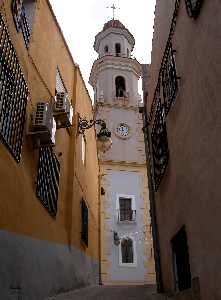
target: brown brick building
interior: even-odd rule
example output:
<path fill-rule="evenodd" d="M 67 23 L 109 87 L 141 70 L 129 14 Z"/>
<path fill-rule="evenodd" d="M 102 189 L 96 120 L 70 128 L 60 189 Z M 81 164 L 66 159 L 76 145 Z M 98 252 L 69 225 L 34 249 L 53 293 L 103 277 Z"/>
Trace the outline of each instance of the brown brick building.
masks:
<path fill-rule="evenodd" d="M 93 128 L 85 132 L 85 139 L 78 131 L 78 115 L 89 119 L 93 118 L 92 105 L 78 66 L 74 62 L 48 1 L 8 1 L 1 2 L 0 22 L 0 171 L 0 298 L 5 300 L 14 298 L 19 299 L 37 300 L 84 285 L 97 283 L 98 278 L 99 262 L 99 237 L 98 215 L 99 201 L 98 164 L 95 132 Z M 55 118 L 57 129 L 54 134 Z"/>
<path fill-rule="evenodd" d="M 147 155 L 150 168 L 150 180 L 152 184 L 152 214 L 155 249 L 156 266 L 159 290 L 175 294 L 175 299 L 191 299 L 214 300 L 221 299 L 221 283 L 220 266 L 221 239 L 218 231 L 221 226 L 221 210 L 219 176 L 221 169 L 221 144 L 220 140 L 221 120 L 221 107 L 220 103 L 221 83 L 221 59 L 220 55 L 221 43 L 221 13 L 219 0 L 210 1 L 178 0 L 157 0 L 156 5 L 152 57 L 151 65 L 148 70 L 149 74 L 144 74 L 144 90 L 146 111 L 145 126 L 145 134 L 147 141 Z"/>

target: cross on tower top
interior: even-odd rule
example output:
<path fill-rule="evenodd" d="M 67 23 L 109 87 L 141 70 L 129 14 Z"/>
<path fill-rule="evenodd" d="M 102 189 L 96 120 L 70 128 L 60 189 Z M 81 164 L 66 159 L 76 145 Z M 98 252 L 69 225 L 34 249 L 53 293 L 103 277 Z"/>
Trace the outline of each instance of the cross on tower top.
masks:
<path fill-rule="evenodd" d="M 111 8 L 113 11 L 113 21 L 115 18 L 115 11 L 117 8 L 114 3 L 111 7 L 107 7 L 107 8 Z M 119 8 L 118 7 L 118 9 L 119 9 Z"/>

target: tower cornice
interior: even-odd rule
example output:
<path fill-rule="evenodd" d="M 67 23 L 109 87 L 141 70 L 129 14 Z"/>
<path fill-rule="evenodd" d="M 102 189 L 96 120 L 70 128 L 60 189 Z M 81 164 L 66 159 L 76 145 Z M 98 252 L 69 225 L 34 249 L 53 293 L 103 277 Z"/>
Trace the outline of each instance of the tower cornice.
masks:
<path fill-rule="evenodd" d="M 137 77 L 138 79 L 141 75 L 142 70 L 140 64 L 135 58 L 123 57 L 107 55 L 101 58 L 97 59 L 94 63 L 92 67 L 89 79 L 89 83 L 94 87 L 95 87 L 98 74 L 103 70 L 110 68 L 114 69 L 115 68 L 119 70 L 123 70 L 132 71 Z"/>

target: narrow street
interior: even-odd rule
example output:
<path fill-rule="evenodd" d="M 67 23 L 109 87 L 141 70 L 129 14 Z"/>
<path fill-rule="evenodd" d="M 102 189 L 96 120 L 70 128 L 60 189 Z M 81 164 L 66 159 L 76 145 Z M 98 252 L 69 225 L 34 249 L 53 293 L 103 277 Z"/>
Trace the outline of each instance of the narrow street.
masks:
<path fill-rule="evenodd" d="M 164 300 L 164 297 L 156 294 L 156 293 L 152 287 L 144 286 L 132 286 L 134 287 L 128 286 L 94 286 L 92 287 L 84 288 L 77 290 L 73 292 L 66 293 L 56 297 L 47 298 L 46 300 L 119 300 L 117 299 L 124 300 Z"/>

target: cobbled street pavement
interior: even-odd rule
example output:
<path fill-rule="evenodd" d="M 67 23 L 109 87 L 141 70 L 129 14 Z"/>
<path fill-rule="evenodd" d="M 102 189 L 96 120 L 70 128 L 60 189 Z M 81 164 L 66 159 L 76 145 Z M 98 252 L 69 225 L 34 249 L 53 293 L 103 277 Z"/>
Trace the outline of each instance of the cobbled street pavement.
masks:
<path fill-rule="evenodd" d="M 164 300 L 164 297 L 156 294 L 152 287 L 144 286 L 93 286 L 91 287 L 83 288 L 75 291 L 63 294 L 45 299 L 46 300 Z"/>

